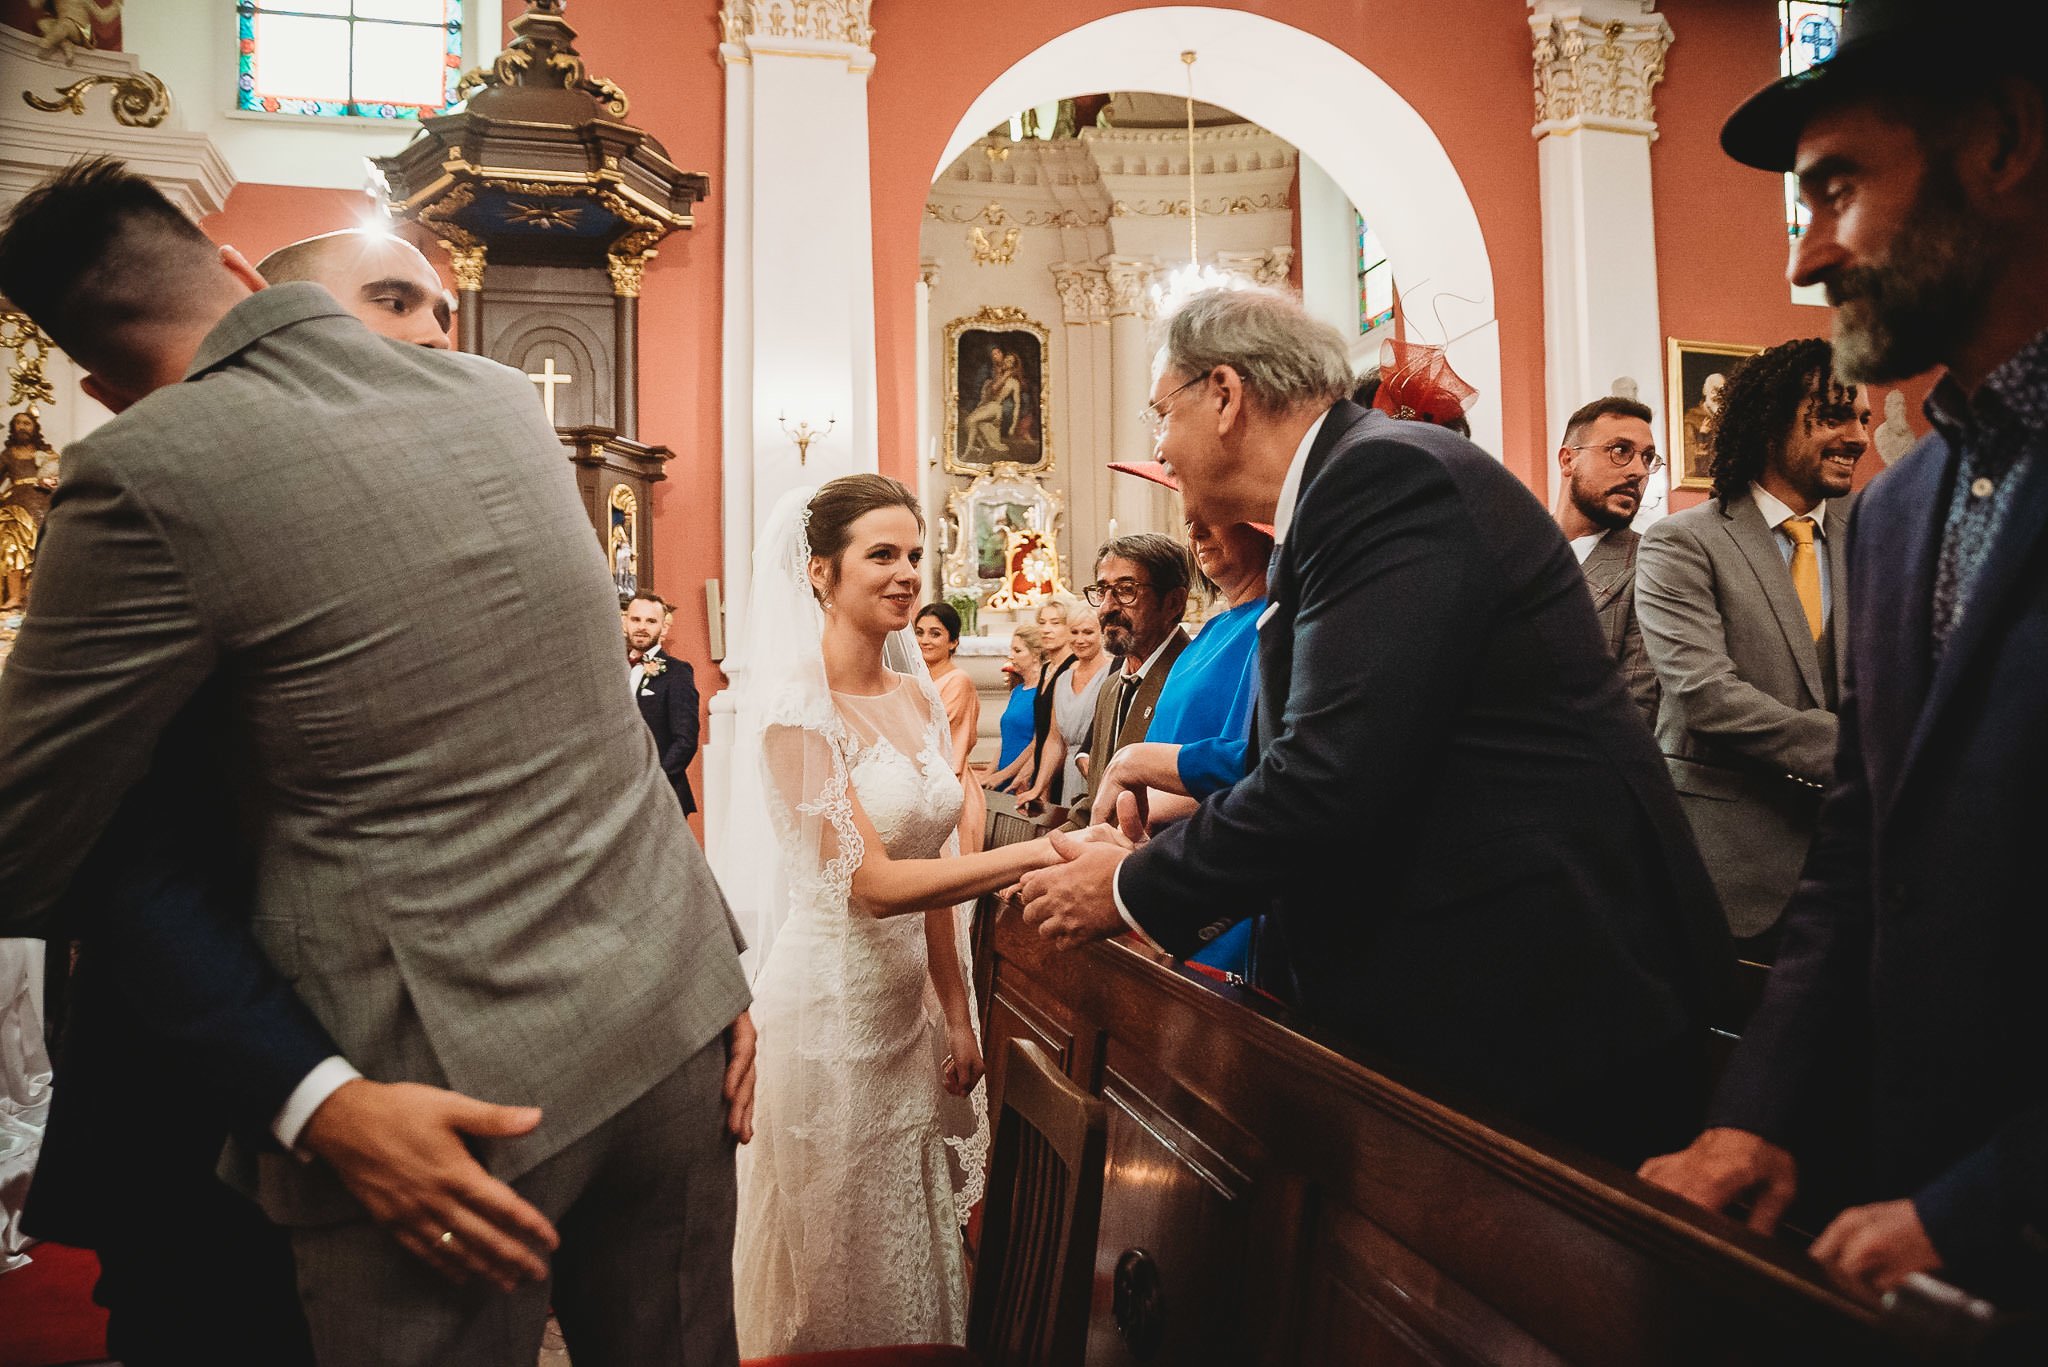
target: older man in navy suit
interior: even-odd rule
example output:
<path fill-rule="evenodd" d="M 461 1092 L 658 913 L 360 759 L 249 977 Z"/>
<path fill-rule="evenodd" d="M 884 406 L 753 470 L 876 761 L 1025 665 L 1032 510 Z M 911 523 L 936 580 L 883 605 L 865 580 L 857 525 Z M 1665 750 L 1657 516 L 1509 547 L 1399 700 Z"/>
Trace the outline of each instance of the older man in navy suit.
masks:
<path fill-rule="evenodd" d="M 1864 1196 L 1825 1228 L 1811 1252 L 1843 1282 L 1878 1293 L 1933 1270 L 2011 1310 L 2040 1312 L 2048 1298 L 2048 935 L 2038 848 L 2048 819 L 2048 87 L 2037 53 L 1979 40 L 2034 16 L 2017 0 L 1948 12 L 1901 0 L 1863 0 L 1848 10 L 1845 39 L 1833 61 L 1764 89 L 1730 117 L 1721 142 L 1740 162 L 1796 175 L 1814 216 L 1790 263 L 1794 283 L 1824 285 L 1834 306 L 1837 369 L 1848 382 L 1888 382 L 1946 366 L 1926 408 L 1935 431 L 1864 492 L 1850 549 L 1852 624 L 1835 773 L 1764 1000 L 1729 1068 L 1706 1132 L 1686 1150 L 1645 1165 L 1645 1176 L 1713 1208 L 1749 1201 L 1751 1225 L 1771 1229 L 1800 1185 L 1799 1163 L 1839 1167 L 1839 1154 L 1793 1153 L 1828 1078 L 1864 1069 L 1871 1090 L 1858 1121 L 1871 1152 Z M 2040 1322 L 2012 1359 L 2041 1362 Z"/>
<path fill-rule="evenodd" d="M 637 705 L 652 734 L 663 770 L 686 816 L 697 810 L 687 772 L 699 743 L 699 697 L 691 665 L 666 654 L 661 646 L 673 610 L 658 596 L 643 592 L 631 598 L 622 614 L 629 675 Z"/>

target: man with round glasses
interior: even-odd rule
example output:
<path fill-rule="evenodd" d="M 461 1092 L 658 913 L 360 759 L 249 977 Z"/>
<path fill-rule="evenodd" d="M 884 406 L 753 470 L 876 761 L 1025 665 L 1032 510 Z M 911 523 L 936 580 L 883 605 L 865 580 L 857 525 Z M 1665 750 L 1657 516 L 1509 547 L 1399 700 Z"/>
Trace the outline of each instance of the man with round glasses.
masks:
<path fill-rule="evenodd" d="M 1654 732 L 1660 694 L 1656 674 L 1648 659 L 1634 606 L 1634 586 L 1639 537 L 1630 526 L 1642 504 L 1644 486 L 1665 462 L 1653 443 L 1650 408 L 1635 400 L 1610 394 L 1582 406 L 1570 416 L 1557 460 L 1562 483 L 1554 515 L 1581 567 L 1607 647 L 1619 664 L 1631 698 Z"/>
<path fill-rule="evenodd" d="M 1636 572 L 1637 610 L 1646 647 L 1663 693 L 1657 735 L 1744 958 L 1767 964 L 1775 955 L 1778 923 L 1810 844 L 1836 750 L 1838 693 L 1848 639 L 1847 562 L 1853 468 L 1869 443 L 1870 406 L 1862 388 L 1835 380 L 1833 348 L 1823 339 L 1785 342 L 1745 361 L 1729 378 L 1711 441 L 1712 499 L 1660 521 L 1643 537 Z"/>

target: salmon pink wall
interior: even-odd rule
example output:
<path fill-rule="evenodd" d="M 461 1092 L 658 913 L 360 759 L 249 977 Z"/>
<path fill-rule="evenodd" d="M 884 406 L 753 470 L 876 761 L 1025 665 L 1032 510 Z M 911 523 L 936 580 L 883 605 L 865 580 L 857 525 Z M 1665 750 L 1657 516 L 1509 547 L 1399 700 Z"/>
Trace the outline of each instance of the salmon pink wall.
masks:
<path fill-rule="evenodd" d="M 1665 337 L 1766 346 L 1802 337 L 1830 335 L 1831 310 L 1792 303 L 1785 275 L 1787 255 L 1782 177 L 1740 166 L 1720 151 L 1719 127 L 1741 100 L 1777 76 L 1776 5 L 1766 0 L 1664 0 L 1658 5 L 1676 34 L 1656 97 L 1660 136 L 1651 148 L 1661 321 Z M 1926 378 L 1906 384 L 1908 418 L 1918 432 L 1926 429 L 1919 405 L 1930 383 Z M 1884 467 L 1873 448 L 1856 471 L 1859 486 Z M 1674 491 L 1673 510 L 1700 502 L 1702 493 Z M 1873 389 L 1873 414 L 1882 421 L 1884 392 Z M 1661 392 L 1649 398 L 1660 413 L 1666 405 Z"/>
<path fill-rule="evenodd" d="M 1540 233 L 1536 160 L 1531 139 L 1531 41 L 1518 4 L 1497 0 L 1436 0 L 1426 5 L 1377 0 L 1248 0 L 1219 6 L 1256 13 L 1321 37 L 1372 69 L 1415 107 L 1441 140 L 1474 202 L 1492 264 L 1501 339 L 1505 459 L 1525 480 L 1537 481 L 1545 453 Z M 1004 10 L 1001 24 L 990 24 L 988 7 L 949 0 L 885 0 L 876 6 L 870 102 L 881 458 L 883 470 L 906 478 L 915 474 L 914 288 L 918 278 L 919 228 L 929 187 L 952 129 L 974 98 L 1008 66 L 1061 33 L 1115 12 L 1148 7 L 1115 0 L 1057 0 Z M 1331 118 L 1343 119 L 1343 91 L 1332 91 Z"/>

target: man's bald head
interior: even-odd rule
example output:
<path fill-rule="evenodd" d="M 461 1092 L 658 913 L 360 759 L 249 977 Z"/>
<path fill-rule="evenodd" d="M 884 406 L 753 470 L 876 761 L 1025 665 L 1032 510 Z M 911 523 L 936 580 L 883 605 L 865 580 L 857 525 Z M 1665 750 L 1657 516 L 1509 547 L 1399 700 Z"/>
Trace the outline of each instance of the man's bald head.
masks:
<path fill-rule="evenodd" d="M 451 312 L 448 297 L 429 261 L 407 241 L 385 234 L 360 230 L 343 230 L 305 239 L 282 248 L 265 257 L 255 268 L 270 285 L 306 280 L 323 286 L 346 308 L 381 336 L 407 343 L 447 349 Z"/>

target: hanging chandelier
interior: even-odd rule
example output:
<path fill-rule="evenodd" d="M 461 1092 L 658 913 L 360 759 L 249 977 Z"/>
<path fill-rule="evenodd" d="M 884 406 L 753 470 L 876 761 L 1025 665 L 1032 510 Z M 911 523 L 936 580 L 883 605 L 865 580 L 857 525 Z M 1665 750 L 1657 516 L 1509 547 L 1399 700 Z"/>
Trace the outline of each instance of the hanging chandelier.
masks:
<path fill-rule="evenodd" d="M 1180 55 L 1186 70 L 1185 116 L 1188 177 L 1189 261 L 1162 279 L 1155 278 L 1149 291 L 1154 314 L 1161 315 L 1170 312 L 1196 293 L 1218 288 L 1241 289 L 1248 283 L 1240 277 L 1201 263 L 1198 252 L 1198 231 L 1199 211 L 1193 70 L 1198 54 L 1193 50 L 1185 50 Z"/>

